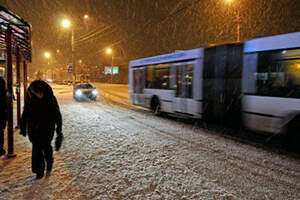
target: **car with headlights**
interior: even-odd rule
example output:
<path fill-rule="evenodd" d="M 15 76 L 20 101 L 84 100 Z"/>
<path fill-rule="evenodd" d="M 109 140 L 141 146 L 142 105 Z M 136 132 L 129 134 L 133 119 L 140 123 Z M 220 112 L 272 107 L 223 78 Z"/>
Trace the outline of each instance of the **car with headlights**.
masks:
<path fill-rule="evenodd" d="M 82 83 L 75 85 L 73 91 L 73 96 L 76 101 L 89 101 L 91 100 L 96 101 L 96 100 L 98 96 L 98 92 L 96 88 L 94 87 L 89 83 Z"/>

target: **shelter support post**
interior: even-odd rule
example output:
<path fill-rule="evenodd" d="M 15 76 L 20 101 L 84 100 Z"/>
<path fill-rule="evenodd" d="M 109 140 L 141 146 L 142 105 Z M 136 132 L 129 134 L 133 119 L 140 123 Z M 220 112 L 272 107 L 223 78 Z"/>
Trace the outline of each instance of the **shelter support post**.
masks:
<path fill-rule="evenodd" d="M 21 86 L 20 79 L 20 55 L 19 48 L 17 48 L 16 63 L 16 70 L 17 80 L 16 78 L 17 82 L 16 86 L 17 106 L 17 128 L 21 127 L 20 126 L 21 110 L 21 103 L 20 86 Z"/>
<path fill-rule="evenodd" d="M 15 157 L 16 156 L 14 153 L 14 149 L 13 126 L 13 86 L 12 67 L 12 32 L 10 28 L 8 28 L 6 34 L 6 40 L 7 60 L 7 104 L 8 130 L 8 151 L 7 158 Z"/>
<path fill-rule="evenodd" d="M 27 78 L 27 65 L 25 59 L 23 62 L 23 78 L 24 92 L 24 103 L 25 101 L 26 94 L 27 88 L 27 83 L 28 85 L 27 81 L 28 83 Z"/>

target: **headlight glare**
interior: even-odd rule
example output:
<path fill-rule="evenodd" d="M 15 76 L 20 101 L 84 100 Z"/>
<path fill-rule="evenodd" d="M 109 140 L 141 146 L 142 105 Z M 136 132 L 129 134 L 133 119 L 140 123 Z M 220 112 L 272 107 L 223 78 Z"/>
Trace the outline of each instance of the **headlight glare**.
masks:
<path fill-rule="evenodd" d="M 81 96 L 82 95 L 82 91 L 80 90 L 76 90 L 75 93 L 76 96 Z"/>
<path fill-rule="evenodd" d="M 98 92 L 95 88 L 93 91 L 92 89 L 92 94 L 96 96 L 97 94 L 98 96 Z"/>

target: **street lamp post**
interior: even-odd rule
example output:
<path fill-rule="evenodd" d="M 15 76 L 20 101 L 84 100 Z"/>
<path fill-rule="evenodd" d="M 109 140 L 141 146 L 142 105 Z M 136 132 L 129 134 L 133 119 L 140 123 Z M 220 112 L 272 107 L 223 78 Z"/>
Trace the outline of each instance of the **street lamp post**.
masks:
<path fill-rule="evenodd" d="M 74 57 L 75 53 L 74 40 L 74 28 L 70 26 L 72 25 L 71 24 L 70 20 L 66 19 L 64 19 L 61 23 L 62 27 L 66 28 L 70 28 L 71 27 L 71 53 L 72 57 L 71 59 L 72 65 L 72 69 L 74 76 L 74 81 L 76 81 L 76 74 L 75 59 L 75 55 Z"/>
<path fill-rule="evenodd" d="M 236 19 L 237 27 L 236 34 L 237 42 L 240 42 L 240 25 L 241 21 L 239 9 L 235 8 L 236 15 Z M 232 3 L 233 0 L 224 0 L 228 3 Z"/>
<path fill-rule="evenodd" d="M 241 22 L 239 10 L 237 8 L 237 41 L 240 42 L 240 24 Z"/>
<path fill-rule="evenodd" d="M 46 71 L 47 73 L 49 69 L 50 71 L 49 67 L 51 63 L 52 65 L 51 60 L 51 53 L 50 52 L 46 52 L 45 51 L 44 56 L 48 61 L 47 62 L 48 66 L 48 70 Z M 51 73 L 52 80 L 54 80 L 53 69 L 52 70 L 52 75 Z M 50 77 L 46 77 L 44 78 L 48 78 Z M 48 75 L 48 74 L 49 73 L 45 74 Z"/>
<path fill-rule="evenodd" d="M 111 83 L 112 83 L 113 69 L 113 63 L 114 59 L 113 54 L 111 48 L 107 48 L 106 51 L 106 53 L 111 55 Z"/>

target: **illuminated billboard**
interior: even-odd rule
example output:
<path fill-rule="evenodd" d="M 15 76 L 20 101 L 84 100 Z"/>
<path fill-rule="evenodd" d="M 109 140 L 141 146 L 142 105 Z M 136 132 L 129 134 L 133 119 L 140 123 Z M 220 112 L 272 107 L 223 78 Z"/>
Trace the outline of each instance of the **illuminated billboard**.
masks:
<path fill-rule="evenodd" d="M 119 67 L 117 66 L 105 66 L 104 69 L 104 73 L 105 75 L 112 74 L 118 74 L 119 72 Z"/>

